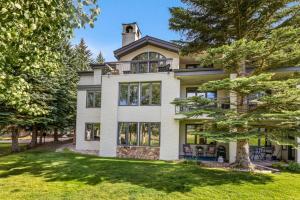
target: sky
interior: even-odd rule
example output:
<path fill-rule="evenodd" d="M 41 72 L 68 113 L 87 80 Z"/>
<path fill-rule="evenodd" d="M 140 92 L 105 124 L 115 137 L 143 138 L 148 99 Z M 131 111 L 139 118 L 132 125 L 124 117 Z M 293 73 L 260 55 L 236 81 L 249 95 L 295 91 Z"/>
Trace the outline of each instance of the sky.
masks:
<path fill-rule="evenodd" d="M 94 55 L 94 58 L 101 51 L 106 61 L 112 61 L 116 60 L 113 54 L 113 51 L 121 47 L 121 43 L 122 23 L 126 23 L 137 22 L 139 26 L 143 36 L 149 35 L 155 37 L 168 41 L 175 40 L 180 38 L 180 34 L 168 29 L 168 22 L 170 15 L 168 8 L 170 7 L 183 5 L 180 0 L 97 0 L 101 11 L 95 24 L 94 28 L 77 29 L 71 43 L 78 44 L 81 38 L 83 38 Z"/>

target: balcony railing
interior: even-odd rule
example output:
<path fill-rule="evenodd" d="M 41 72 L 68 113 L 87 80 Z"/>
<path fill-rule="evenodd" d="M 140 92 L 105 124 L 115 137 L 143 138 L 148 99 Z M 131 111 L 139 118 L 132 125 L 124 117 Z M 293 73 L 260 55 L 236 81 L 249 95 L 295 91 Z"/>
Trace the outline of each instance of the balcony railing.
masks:
<path fill-rule="evenodd" d="M 205 105 L 197 105 L 193 104 L 181 105 L 176 105 L 175 108 L 175 114 L 186 113 L 186 112 L 190 112 L 202 109 L 211 109 L 218 108 L 225 109 L 229 109 L 230 107 L 229 96 L 228 98 L 220 99 L 211 99 L 216 102 L 214 103 L 213 101 L 211 104 Z M 184 99 L 186 98 L 181 98 Z"/>
<path fill-rule="evenodd" d="M 128 61 L 112 62 L 106 63 L 106 67 L 103 71 L 103 75 L 115 75 L 130 74 L 151 73 L 164 72 L 168 72 L 172 71 L 172 59 L 158 59 L 156 60 L 140 60 Z"/>

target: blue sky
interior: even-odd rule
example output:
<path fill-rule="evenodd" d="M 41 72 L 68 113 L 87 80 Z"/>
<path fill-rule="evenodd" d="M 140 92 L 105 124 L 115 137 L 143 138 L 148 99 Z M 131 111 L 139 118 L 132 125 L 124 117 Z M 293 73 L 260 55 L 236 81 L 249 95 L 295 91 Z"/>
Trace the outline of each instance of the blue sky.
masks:
<path fill-rule="evenodd" d="M 124 23 L 137 22 L 141 30 L 143 36 L 148 35 L 166 40 L 172 40 L 181 38 L 179 34 L 168 29 L 168 19 L 170 18 L 170 14 L 168 8 L 174 6 L 180 6 L 183 4 L 178 0 L 99 0 L 99 4 L 101 11 L 93 29 L 89 28 L 76 30 L 72 43 L 77 44 L 83 37 L 92 53 L 93 51 L 94 57 L 101 50 L 107 62 L 108 61 L 116 60 L 113 55 L 113 51 L 121 46 L 121 34 L 122 28 L 121 24 Z"/>

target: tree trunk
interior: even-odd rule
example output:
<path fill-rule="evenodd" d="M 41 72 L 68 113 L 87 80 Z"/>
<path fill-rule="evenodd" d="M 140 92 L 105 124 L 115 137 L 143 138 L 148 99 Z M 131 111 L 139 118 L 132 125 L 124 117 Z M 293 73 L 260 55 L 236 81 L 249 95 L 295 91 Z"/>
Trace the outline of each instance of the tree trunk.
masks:
<path fill-rule="evenodd" d="M 13 128 L 11 136 L 12 142 L 11 151 L 14 152 L 19 152 L 20 150 L 19 144 L 18 141 L 19 134 L 19 130 L 16 126 L 16 128 Z"/>
<path fill-rule="evenodd" d="M 30 147 L 35 147 L 37 145 L 37 141 L 38 133 L 37 128 L 38 127 L 34 126 L 31 128 L 33 129 L 32 132 L 32 137 L 30 145 Z"/>
<path fill-rule="evenodd" d="M 54 136 L 53 134 L 54 138 L 54 142 L 59 142 L 58 137 L 58 130 L 56 127 L 54 130 Z"/>
<path fill-rule="evenodd" d="M 41 129 L 39 132 L 39 144 L 42 144 L 43 135 L 43 131 Z"/>
<path fill-rule="evenodd" d="M 236 164 L 237 166 L 243 168 L 252 169 L 253 167 L 250 159 L 249 148 L 249 144 L 248 139 L 241 139 L 237 140 L 237 147 Z"/>

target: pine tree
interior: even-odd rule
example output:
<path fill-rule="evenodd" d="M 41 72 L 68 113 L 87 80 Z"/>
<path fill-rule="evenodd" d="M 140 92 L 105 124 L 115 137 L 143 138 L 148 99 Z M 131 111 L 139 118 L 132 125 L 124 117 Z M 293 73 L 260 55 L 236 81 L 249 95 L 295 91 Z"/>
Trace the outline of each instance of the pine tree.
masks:
<path fill-rule="evenodd" d="M 79 41 L 81 42 L 77 45 L 76 44 L 75 51 L 76 55 L 77 69 L 79 69 L 79 71 L 85 71 L 90 70 L 90 64 L 94 62 L 92 58 L 92 54 L 85 42 L 83 38 Z"/>
<path fill-rule="evenodd" d="M 195 110 L 187 114 L 187 116 L 199 115 L 204 113 L 213 116 L 213 120 L 207 124 L 208 135 L 216 137 L 215 133 L 219 133 L 219 138 L 237 140 L 237 165 L 248 168 L 251 164 L 249 157 L 249 145 L 248 141 L 256 127 L 267 127 L 273 140 L 278 141 L 284 139 L 287 133 L 296 135 L 299 131 L 299 123 L 294 122 L 298 119 L 296 109 L 299 109 L 299 98 L 296 98 L 298 91 L 295 86 L 299 78 L 295 78 L 291 75 L 286 78 L 287 84 L 284 79 L 276 83 L 276 77 L 263 74 L 274 68 L 288 66 L 294 66 L 300 63 L 299 40 L 299 5 L 296 1 L 231 1 L 225 0 L 219 1 L 203 0 L 199 1 L 189 0 L 182 0 L 189 6 L 185 8 L 171 8 L 170 29 L 183 32 L 186 36 L 185 41 L 179 41 L 183 46 L 183 53 L 202 53 L 198 60 L 203 64 L 211 64 L 215 67 L 237 75 L 236 81 L 227 79 L 215 82 L 209 82 L 200 87 L 201 90 L 213 89 L 226 90 L 235 94 L 237 100 L 229 111 L 210 109 L 206 106 L 212 103 L 200 98 L 189 99 L 184 101 L 176 100 L 174 104 L 194 105 Z M 249 110 L 248 97 L 259 93 L 270 94 L 256 99 L 257 103 L 261 103 L 262 107 L 256 105 L 255 111 Z M 250 73 L 246 73 L 246 67 L 255 68 Z M 294 99 L 288 103 L 295 106 L 288 107 L 286 99 Z M 278 96 L 276 104 L 270 100 Z M 269 122 L 267 122 L 266 116 L 273 116 Z M 290 81 L 295 83 L 285 88 Z M 261 87 L 262 82 L 269 87 Z M 277 123 L 281 126 L 271 126 Z"/>
<path fill-rule="evenodd" d="M 106 61 L 105 60 L 103 56 L 101 51 L 100 51 L 96 59 L 96 63 L 98 64 L 102 64 Z"/>

